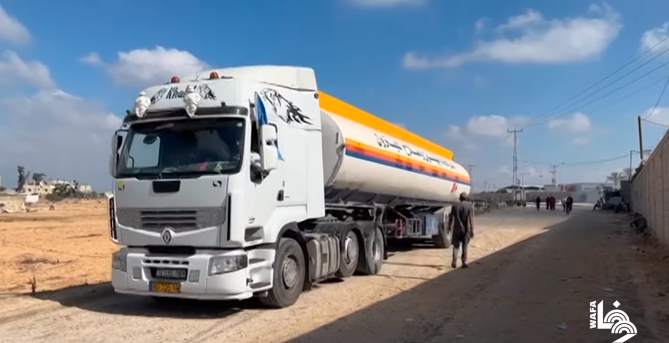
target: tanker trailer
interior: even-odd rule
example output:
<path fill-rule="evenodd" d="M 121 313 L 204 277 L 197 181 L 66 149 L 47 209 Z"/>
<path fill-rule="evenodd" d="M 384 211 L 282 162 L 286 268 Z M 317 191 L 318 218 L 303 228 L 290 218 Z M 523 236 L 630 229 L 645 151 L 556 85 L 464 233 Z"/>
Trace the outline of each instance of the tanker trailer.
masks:
<path fill-rule="evenodd" d="M 457 201 L 459 192 L 469 192 L 469 176 L 462 166 L 456 164 L 450 151 L 319 91 L 313 69 L 281 66 L 254 66 L 212 70 L 191 77 L 172 77 L 169 82 L 142 90 L 112 139 L 109 168 L 114 181 L 113 194 L 108 198 L 110 240 L 122 247 L 112 255 L 112 286 L 117 293 L 154 297 L 158 302 L 172 299 L 235 300 L 259 297 L 265 305 L 277 308 L 290 306 L 313 284 L 332 277 L 347 278 L 354 274 L 377 275 L 386 257 L 386 237 L 432 237 L 435 233 L 430 211 Z"/>

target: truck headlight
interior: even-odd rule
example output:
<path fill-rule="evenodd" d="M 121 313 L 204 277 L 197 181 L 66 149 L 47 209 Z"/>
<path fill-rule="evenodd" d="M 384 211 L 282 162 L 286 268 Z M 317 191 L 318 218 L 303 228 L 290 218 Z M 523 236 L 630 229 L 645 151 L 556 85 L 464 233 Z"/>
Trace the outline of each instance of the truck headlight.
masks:
<path fill-rule="evenodd" d="M 127 251 L 123 250 L 120 250 L 112 254 L 112 269 L 117 270 L 124 272 L 127 272 Z"/>
<path fill-rule="evenodd" d="M 243 255 L 221 256 L 215 256 L 210 258 L 209 265 L 209 275 L 217 275 L 232 272 L 246 268 L 248 265 L 248 258 L 245 254 Z"/>

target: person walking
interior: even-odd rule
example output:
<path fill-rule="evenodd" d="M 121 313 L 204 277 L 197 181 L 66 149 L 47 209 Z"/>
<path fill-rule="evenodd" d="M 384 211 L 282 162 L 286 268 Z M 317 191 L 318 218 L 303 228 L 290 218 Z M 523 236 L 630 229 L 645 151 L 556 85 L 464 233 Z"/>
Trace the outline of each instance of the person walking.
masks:
<path fill-rule="evenodd" d="M 573 202 L 573 198 L 569 195 L 566 200 L 566 213 L 569 215 L 572 210 Z"/>
<path fill-rule="evenodd" d="M 462 264 L 462 268 L 468 268 L 467 261 L 468 245 L 470 241 L 474 236 L 473 213 L 473 207 L 467 203 L 468 197 L 467 193 L 462 192 L 459 197 L 460 202 L 452 206 L 448 221 L 448 226 L 451 230 L 452 234 L 451 242 L 453 247 L 452 261 L 451 266 L 456 269 L 457 265 L 458 250 L 462 248 L 461 260 Z"/>
<path fill-rule="evenodd" d="M 538 195 L 535 200 L 537 212 L 538 211 L 540 210 L 541 200 L 541 199 Z"/>

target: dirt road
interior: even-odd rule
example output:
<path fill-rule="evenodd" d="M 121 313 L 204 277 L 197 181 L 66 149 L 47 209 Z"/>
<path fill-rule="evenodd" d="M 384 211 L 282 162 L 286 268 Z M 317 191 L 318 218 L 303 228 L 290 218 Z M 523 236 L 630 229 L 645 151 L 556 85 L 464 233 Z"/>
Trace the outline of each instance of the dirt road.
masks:
<path fill-rule="evenodd" d="M 187 303 L 171 307 L 158 305 L 147 299 L 110 294 L 106 285 L 91 288 L 97 292 L 82 301 L 67 300 L 63 292 L 47 293 L 32 297 L 12 297 L 0 301 L 0 342 L 122 342 L 133 340 L 144 342 L 210 342 L 233 341 L 237 343 L 302 342 L 503 342 L 612 342 L 618 337 L 605 330 L 588 330 L 590 301 L 604 300 L 607 313 L 612 307 L 611 302 L 617 299 L 640 333 L 629 342 L 667 342 L 669 321 L 667 289 L 667 258 L 659 252 L 642 244 L 637 236 L 628 235 L 621 216 L 578 209 L 567 221 L 565 214 L 514 208 L 477 217 L 477 235 L 472 244 L 471 259 L 476 260 L 469 269 L 450 270 L 449 250 L 419 249 L 395 254 L 384 266 L 379 276 L 357 277 L 342 282 L 325 284 L 304 295 L 296 305 L 288 309 L 273 311 L 257 309 L 252 301 L 239 304 L 219 303 Z"/>

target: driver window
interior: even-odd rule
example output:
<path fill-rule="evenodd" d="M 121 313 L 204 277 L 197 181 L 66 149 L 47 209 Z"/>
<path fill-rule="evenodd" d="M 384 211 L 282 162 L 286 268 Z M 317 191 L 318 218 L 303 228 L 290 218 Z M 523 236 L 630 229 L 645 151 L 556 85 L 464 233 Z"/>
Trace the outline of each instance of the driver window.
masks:
<path fill-rule="evenodd" d="M 136 133 L 133 138 L 134 143 L 130 147 L 128 154 L 129 157 L 126 164 L 126 168 L 139 168 L 156 167 L 159 163 L 161 139 L 157 136 L 148 136 L 140 133 Z"/>

